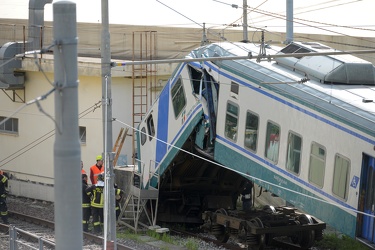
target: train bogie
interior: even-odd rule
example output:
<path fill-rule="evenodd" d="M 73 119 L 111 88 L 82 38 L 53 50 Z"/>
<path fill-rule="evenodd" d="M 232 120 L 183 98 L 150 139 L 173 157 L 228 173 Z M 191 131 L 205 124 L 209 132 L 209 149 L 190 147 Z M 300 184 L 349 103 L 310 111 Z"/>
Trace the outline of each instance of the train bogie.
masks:
<path fill-rule="evenodd" d="M 271 246 L 278 237 L 289 237 L 291 244 L 297 244 L 304 249 L 311 247 L 316 240 L 321 240 L 323 236 L 323 231 L 326 227 L 325 223 L 314 217 L 307 214 L 297 212 L 295 208 L 287 207 L 281 207 L 265 206 L 261 209 L 253 209 L 247 212 L 239 211 L 231 211 L 223 209 L 219 209 L 215 212 L 209 211 L 202 213 L 202 218 L 204 221 L 203 229 L 204 228 L 215 236 L 219 241 L 226 242 L 230 236 L 241 244 L 250 248 L 255 246 L 262 250 L 266 245 Z"/>

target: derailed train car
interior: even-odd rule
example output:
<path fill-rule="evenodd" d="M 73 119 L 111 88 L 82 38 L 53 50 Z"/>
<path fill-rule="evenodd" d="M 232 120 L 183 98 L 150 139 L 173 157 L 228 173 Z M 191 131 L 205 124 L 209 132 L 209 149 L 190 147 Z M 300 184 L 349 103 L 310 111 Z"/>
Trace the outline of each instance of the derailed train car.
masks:
<path fill-rule="evenodd" d="M 181 63 L 174 72 L 159 97 L 140 124 L 137 134 L 139 167 L 145 172 L 158 172 L 160 176 L 158 221 L 189 223 L 211 223 L 210 228 L 216 230 L 218 237 L 225 240 L 231 225 L 220 224 L 215 218 L 225 216 L 235 219 L 231 216 L 236 209 L 236 201 L 243 185 L 249 179 L 280 197 L 306 214 L 299 214 L 291 219 L 295 225 L 314 225 L 307 234 L 290 236 L 305 247 L 320 237 L 325 225 L 323 221 L 347 235 L 362 239 L 370 244 L 374 243 L 374 208 L 375 152 L 375 72 L 372 64 L 351 55 L 321 56 L 308 56 L 318 52 L 332 52 L 336 50 L 318 43 L 304 43 L 294 42 L 283 48 L 268 48 L 266 54 L 288 55 L 271 62 L 252 59 L 225 60 L 225 57 L 259 55 L 259 46 L 248 43 L 233 43 L 225 42 L 203 46 L 191 52 L 187 57 L 198 60 L 194 62 Z M 249 226 L 244 238 L 247 244 L 263 244 L 267 229 L 258 232 L 253 228 L 273 228 L 255 215 L 244 220 Z M 274 216 L 279 215 L 284 219 L 292 214 L 290 209 L 276 209 L 268 205 L 266 212 Z M 219 57 L 224 59 L 200 61 L 198 59 Z M 149 176 L 145 174 L 143 183 L 147 183 Z M 269 235 L 276 234 L 274 228 L 269 231 Z"/>

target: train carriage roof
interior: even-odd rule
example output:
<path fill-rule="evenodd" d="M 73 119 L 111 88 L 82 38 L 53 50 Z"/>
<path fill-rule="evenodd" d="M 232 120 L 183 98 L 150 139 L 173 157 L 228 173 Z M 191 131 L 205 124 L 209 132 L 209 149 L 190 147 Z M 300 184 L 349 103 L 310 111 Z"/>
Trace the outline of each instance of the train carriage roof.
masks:
<path fill-rule="evenodd" d="M 297 57 L 290 57 L 280 58 L 274 62 L 263 62 L 257 63 L 255 59 L 241 60 L 226 60 L 212 62 L 219 66 L 225 68 L 238 75 L 249 79 L 292 100 L 302 103 L 327 115 L 351 125 L 368 134 L 375 137 L 375 73 L 374 66 L 368 62 L 351 55 L 329 56 L 305 56 L 306 60 L 296 54 Z M 216 43 L 203 46 L 191 52 L 188 56 L 193 58 L 210 57 L 245 56 L 250 53 L 256 57 L 260 49 L 259 45 L 248 43 Z M 303 50 L 311 49 L 311 53 L 330 50 L 336 51 L 319 43 L 294 43 L 283 48 L 275 47 L 267 49 L 267 54 L 289 53 L 291 46 L 305 46 Z M 309 77 L 308 81 L 302 84 L 296 83 L 305 77 Z M 337 81 L 330 81 L 327 79 L 342 79 L 343 82 Z M 355 74 L 351 77 L 349 73 Z"/>

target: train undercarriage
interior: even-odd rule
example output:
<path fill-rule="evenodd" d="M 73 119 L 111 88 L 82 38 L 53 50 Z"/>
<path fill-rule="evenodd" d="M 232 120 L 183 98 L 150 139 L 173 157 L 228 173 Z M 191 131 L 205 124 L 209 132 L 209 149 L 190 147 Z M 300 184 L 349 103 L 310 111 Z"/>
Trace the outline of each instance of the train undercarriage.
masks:
<path fill-rule="evenodd" d="M 254 208 L 250 211 L 237 210 L 237 201 L 247 179 L 241 175 L 231 170 L 185 153 L 192 146 L 187 142 L 184 146 L 185 150 L 178 153 L 173 162 L 164 173 L 160 182 L 158 221 L 164 223 L 196 224 L 213 234 L 218 240 L 225 242 L 231 237 L 252 249 L 255 247 L 260 249 L 272 243 L 274 237 L 288 236 L 292 242 L 303 248 L 308 248 L 317 240 L 321 239 L 326 225 L 325 223 L 309 215 L 301 213 L 292 207 L 275 207 L 271 205 L 267 205 L 261 208 Z"/>
<path fill-rule="evenodd" d="M 323 236 L 323 230 L 327 227 L 325 223 L 312 216 L 303 213 L 297 212 L 295 208 L 289 207 L 275 207 L 267 205 L 260 209 L 253 209 L 250 211 L 229 210 L 219 209 L 215 212 L 209 211 L 202 213 L 202 218 L 204 221 L 203 228 L 214 235 L 220 242 L 226 242 L 231 237 L 236 239 L 241 243 L 251 249 L 255 248 L 260 249 L 273 244 L 273 240 L 279 237 L 289 237 L 292 243 L 298 245 L 303 249 L 310 248 L 316 240 L 321 240 Z"/>

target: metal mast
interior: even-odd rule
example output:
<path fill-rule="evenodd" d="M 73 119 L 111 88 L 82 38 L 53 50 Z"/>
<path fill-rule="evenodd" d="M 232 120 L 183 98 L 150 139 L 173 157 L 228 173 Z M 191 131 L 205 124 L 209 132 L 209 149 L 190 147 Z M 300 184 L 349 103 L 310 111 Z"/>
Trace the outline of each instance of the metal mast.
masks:
<path fill-rule="evenodd" d="M 116 249 L 116 229 L 115 206 L 113 162 L 114 155 L 111 151 L 113 146 L 112 137 L 112 109 L 111 86 L 111 61 L 110 38 L 109 27 L 108 0 L 101 0 L 102 18 L 102 34 L 101 38 L 102 74 L 102 96 L 103 118 L 104 142 L 105 175 L 104 218 L 104 249 Z"/>
<path fill-rule="evenodd" d="M 54 174 L 55 218 L 56 228 L 55 226 L 56 249 L 82 249 L 83 242 L 82 227 L 82 193 L 79 191 L 82 187 L 80 168 L 81 152 L 79 136 L 78 115 L 78 82 L 77 49 L 76 8 L 76 4 L 70 1 L 58 1 L 53 4 L 54 50 L 55 103 L 56 129 L 54 148 Z"/>
<path fill-rule="evenodd" d="M 285 43 L 288 44 L 292 42 L 293 40 L 293 0 L 286 0 L 286 7 L 287 11 L 286 26 L 287 27 L 286 34 L 286 39 Z"/>
<path fill-rule="evenodd" d="M 247 4 L 247 0 L 243 0 L 243 38 L 244 42 L 247 42 L 248 40 L 248 31 L 247 14 L 247 9 L 248 5 Z"/>

